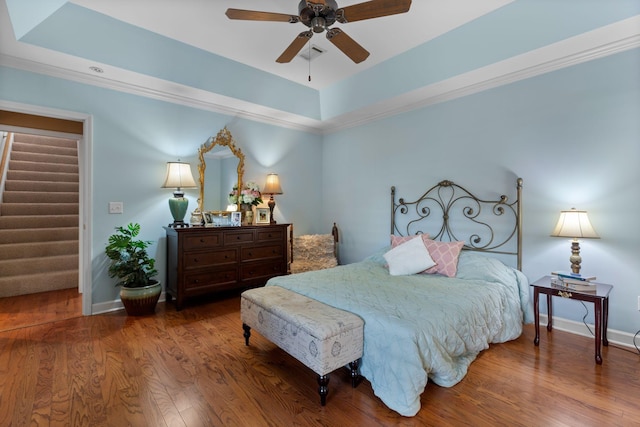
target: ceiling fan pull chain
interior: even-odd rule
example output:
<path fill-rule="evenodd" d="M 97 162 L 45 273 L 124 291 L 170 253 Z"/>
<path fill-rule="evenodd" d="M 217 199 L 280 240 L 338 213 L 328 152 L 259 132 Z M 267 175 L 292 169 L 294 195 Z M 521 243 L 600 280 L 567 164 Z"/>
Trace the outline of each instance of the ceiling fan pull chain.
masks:
<path fill-rule="evenodd" d="M 309 45 L 308 64 L 309 70 L 308 81 L 311 82 L 311 43 L 307 44 Z"/>

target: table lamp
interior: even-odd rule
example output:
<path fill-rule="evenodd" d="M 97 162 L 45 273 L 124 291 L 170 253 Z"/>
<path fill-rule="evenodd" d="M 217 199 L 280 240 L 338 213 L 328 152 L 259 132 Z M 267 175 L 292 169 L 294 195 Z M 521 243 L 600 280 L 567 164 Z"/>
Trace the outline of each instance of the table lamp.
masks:
<path fill-rule="evenodd" d="M 170 227 L 184 227 L 189 225 L 183 221 L 188 207 L 188 199 L 184 197 L 184 192 L 180 189 L 185 188 L 195 188 L 197 187 L 191 172 L 190 163 L 177 162 L 167 162 L 167 169 L 165 181 L 161 188 L 176 188 L 177 190 L 173 192 L 173 198 L 169 198 L 169 207 L 174 220 Z"/>
<path fill-rule="evenodd" d="M 553 237 L 567 237 L 571 238 L 571 248 L 572 254 L 570 258 L 571 265 L 571 269 L 573 273 L 579 274 L 581 266 L 580 247 L 578 238 L 599 238 L 592 226 L 590 222 L 586 211 L 580 211 L 573 208 L 570 210 L 561 211 L 559 219 L 551 235 Z"/>
<path fill-rule="evenodd" d="M 270 224 L 276 224 L 276 221 L 274 219 L 273 213 L 275 206 L 275 201 L 273 195 L 278 195 L 283 194 L 280 184 L 278 175 L 274 173 L 267 174 L 267 180 L 262 192 L 262 193 L 270 195 L 270 200 L 269 198 L 268 204 L 270 212 Z"/>

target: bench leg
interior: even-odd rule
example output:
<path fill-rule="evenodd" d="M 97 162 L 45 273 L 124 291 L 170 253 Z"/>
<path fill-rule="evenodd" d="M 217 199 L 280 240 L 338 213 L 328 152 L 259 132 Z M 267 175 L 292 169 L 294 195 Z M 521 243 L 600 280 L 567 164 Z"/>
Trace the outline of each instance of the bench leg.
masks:
<path fill-rule="evenodd" d="M 245 339 L 245 345 L 248 346 L 249 344 L 249 339 L 251 335 L 251 327 L 243 323 L 242 327 L 243 327 L 244 332 L 243 335 Z"/>
<path fill-rule="evenodd" d="M 328 389 L 329 377 L 328 375 L 318 375 L 319 392 L 321 400 L 321 405 L 324 406 L 326 405 L 326 397 L 328 393 Z"/>
<path fill-rule="evenodd" d="M 350 369 L 352 386 L 353 388 L 357 387 L 361 380 L 362 379 L 359 373 L 359 363 L 360 359 L 358 359 L 354 361 L 349 363 L 349 367 Z"/>

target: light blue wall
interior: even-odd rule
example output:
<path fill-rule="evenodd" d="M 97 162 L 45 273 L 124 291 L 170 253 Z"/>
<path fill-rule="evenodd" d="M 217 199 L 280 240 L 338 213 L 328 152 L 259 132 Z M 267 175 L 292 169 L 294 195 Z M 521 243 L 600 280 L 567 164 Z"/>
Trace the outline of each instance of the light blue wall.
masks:
<path fill-rule="evenodd" d="M 0 67 L 0 99 L 24 104 L 41 106 L 89 114 L 93 116 L 93 134 L 91 139 L 93 150 L 92 168 L 93 186 L 91 193 L 93 231 L 91 253 L 94 304 L 117 300 L 117 290 L 106 273 L 106 259 L 103 252 L 108 237 L 116 227 L 133 221 L 142 224 L 142 239 L 156 241 L 150 252 L 156 257 L 160 280 L 164 282 L 166 268 L 163 226 L 172 221 L 167 202 L 173 190 L 160 188 L 164 179 L 167 161 L 181 160 L 191 163 L 193 174 L 197 176 L 197 151 L 199 146 L 225 126 L 230 130 L 237 145 L 246 155 L 245 178 L 264 185 L 267 173 L 274 172 L 280 175 L 284 194 L 277 197 L 276 218 L 279 223 L 295 222 L 297 233 L 317 232 L 321 216 L 321 199 L 318 195 L 321 187 L 321 164 L 317 161 L 322 157 L 321 136 L 299 132 L 145 98 L 4 67 Z M 124 201 L 124 215 L 109 215 L 107 211 L 108 201 Z M 197 188 L 184 191 L 190 200 L 189 212 L 195 208 L 198 195 Z"/>
<path fill-rule="evenodd" d="M 103 246 L 114 227 L 134 220 L 143 224 L 143 238 L 161 242 L 153 249 L 164 271 L 163 226 L 171 219 L 165 202 L 172 192 L 160 188 L 167 161 L 178 158 L 194 163 L 197 147 L 226 124 L 247 156 L 246 178 L 262 182 L 268 172 L 279 172 L 285 194 L 277 197 L 276 215 L 279 222 L 294 222 L 297 233 L 325 232 L 335 220 L 342 231 L 341 254 L 343 262 L 355 262 L 388 243 L 389 217 L 389 186 L 396 185 L 400 194 L 414 196 L 439 179 L 448 178 L 471 189 L 488 189 L 497 182 L 505 184 L 498 192 L 509 192 L 516 176 L 524 177 L 524 272 L 531 279 L 568 266 L 569 242 L 548 237 L 560 210 L 575 207 L 588 210 L 601 239 L 581 243 L 584 270 L 616 286 L 611 296 L 610 327 L 634 333 L 640 321 L 637 309 L 640 231 L 636 218 L 640 208 L 638 161 L 640 157 L 640 51 L 636 49 L 531 79 L 322 137 L 193 109 L 8 68 L 0 68 L 0 99 L 86 113 L 94 116 L 93 151 L 93 253 L 94 303 L 114 300 L 117 294 L 104 270 Z M 557 301 L 556 315 L 579 321 L 585 309 L 574 301 Z M 107 215 L 108 201 L 124 201 L 125 215 Z M 195 206 L 196 190 L 188 190 L 187 195 Z"/>
<path fill-rule="evenodd" d="M 533 280 L 558 269 L 569 269 L 570 244 L 567 240 L 549 237 L 561 210 L 573 207 L 587 210 L 600 239 L 582 242 L 583 272 L 595 274 L 601 281 L 616 285 L 611 297 L 610 328 L 634 333 L 640 327 L 640 314 L 637 310 L 640 270 L 640 227 L 637 220 L 640 209 L 640 78 L 640 51 L 636 49 L 588 63 L 327 136 L 324 142 L 323 182 L 325 222 L 337 221 L 342 231 L 341 253 L 343 262 L 354 262 L 387 245 L 390 223 L 390 186 L 395 185 L 400 196 L 415 198 L 440 179 L 449 179 L 471 190 L 492 188 L 495 183 L 504 183 L 496 192 L 512 194 L 517 176 L 524 178 L 524 273 Z M 555 301 L 555 315 L 581 322 L 585 309 L 577 301 Z"/>

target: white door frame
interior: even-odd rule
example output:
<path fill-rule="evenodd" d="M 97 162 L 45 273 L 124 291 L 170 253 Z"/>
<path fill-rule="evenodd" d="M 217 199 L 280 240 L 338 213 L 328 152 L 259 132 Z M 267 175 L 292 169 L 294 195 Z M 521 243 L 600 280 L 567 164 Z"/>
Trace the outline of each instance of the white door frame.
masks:
<path fill-rule="evenodd" d="M 51 136 L 78 140 L 79 190 L 79 248 L 78 252 L 79 258 L 78 273 L 79 291 L 82 295 L 82 315 L 92 315 L 92 282 L 91 261 L 93 257 L 92 250 L 92 182 L 92 116 L 87 114 L 26 104 L 0 100 L 0 108 L 9 111 L 68 120 L 83 121 L 83 135 L 78 139 L 78 135 L 37 129 L 3 126 L 3 130 L 19 133 L 34 133 L 47 136 Z"/>

